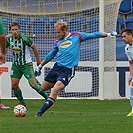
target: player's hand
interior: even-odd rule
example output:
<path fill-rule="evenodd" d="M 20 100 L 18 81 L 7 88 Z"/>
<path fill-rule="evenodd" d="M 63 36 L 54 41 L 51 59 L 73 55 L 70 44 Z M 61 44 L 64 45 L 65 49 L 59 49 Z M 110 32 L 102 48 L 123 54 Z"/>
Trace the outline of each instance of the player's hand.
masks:
<path fill-rule="evenodd" d="M 109 37 L 109 38 L 117 36 L 117 32 L 113 31 L 114 32 L 107 33 L 107 37 Z"/>
<path fill-rule="evenodd" d="M 36 68 L 34 73 L 35 77 L 42 75 L 41 74 L 42 64 L 38 65 L 40 66 L 36 66 L 38 67 Z"/>
<path fill-rule="evenodd" d="M 5 63 L 6 58 L 5 54 L 1 54 L 0 52 L 0 65 L 4 63 Z"/>
<path fill-rule="evenodd" d="M 131 75 L 128 79 L 128 84 L 129 86 L 132 80 L 132 76 Z"/>

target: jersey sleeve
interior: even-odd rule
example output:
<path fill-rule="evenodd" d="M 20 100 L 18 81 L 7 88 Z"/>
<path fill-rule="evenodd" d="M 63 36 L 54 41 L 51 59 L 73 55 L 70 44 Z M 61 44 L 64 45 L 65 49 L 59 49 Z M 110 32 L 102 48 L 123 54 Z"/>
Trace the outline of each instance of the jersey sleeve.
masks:
<path fill-rule="evenodd" d="M 82 39 L 83 41 L 89 39 L 98 38 L 102 38 L 102 32 L 89 33 L 83 32 L 79 32 L 82 37 Z"/>
<path fill-rule="evenodd" d="M 22 34 L 22 38 L 26 41 L 26 45 L 30 47 L 34 44 L 32 40 L 29 36 L 23 35 Z"/>
<path fill-rule="evenodd" d="M 44 60 L 47 62 L 51 61 L 56 55 L 58 51 L 58 47 L 55 45 L 49 53 L 45 56 Z"/>
<path fill-rule="evenodd" d="M 29 42 L 28 43 L 30 47 L 34 44 L 31 38 L 29 38 Z"/>

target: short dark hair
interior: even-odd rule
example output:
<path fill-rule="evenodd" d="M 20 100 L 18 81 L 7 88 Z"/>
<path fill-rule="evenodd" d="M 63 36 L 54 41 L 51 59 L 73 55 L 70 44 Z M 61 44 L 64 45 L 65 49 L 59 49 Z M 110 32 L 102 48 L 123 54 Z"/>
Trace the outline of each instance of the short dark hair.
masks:
<path fill-rule="evenodd" d="M 11 27 L 14 26 L 18 26 L 19 30 L 20 28 L 20 27 L 19 23 L 15 22 L 12 22 L 10 26 L 9 25 L 9 30 L 11 30 Z"/>
<path fill-rule="evenodd" d="M 133 37 L 133 33 L 131 28 L 127 28 L 123 30 L 122 29 L 121 36 L 125 31 L 129 36 L 131 34 Z"/>

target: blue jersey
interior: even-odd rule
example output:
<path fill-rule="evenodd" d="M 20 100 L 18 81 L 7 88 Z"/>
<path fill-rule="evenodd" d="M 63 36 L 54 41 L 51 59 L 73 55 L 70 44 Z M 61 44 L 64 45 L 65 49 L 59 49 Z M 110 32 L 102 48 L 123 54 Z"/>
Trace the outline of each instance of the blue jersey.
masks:
<path fill-rule="evenodd" d="M 59 66 L 63 66 L 69 68 L 71 68 L 78 65 L 78 63 L 80 56 L 80 46 L 81 42 L 87 40 L 87 39 L 98 38 L 102 38 L 102 32 L 91 33 L 79 32 L 72 32 L 74 33 L 69 33 L 69 35 L 63 39 L 61 41 L 60 39 L 56 41 L 56 43 L 50 53 L 46 55 L 47 56 L 43 59 L 47 62 L 48 62 L 53 59 L 56 55 L 57 53 L 57 57 L 56 61 Z"/>

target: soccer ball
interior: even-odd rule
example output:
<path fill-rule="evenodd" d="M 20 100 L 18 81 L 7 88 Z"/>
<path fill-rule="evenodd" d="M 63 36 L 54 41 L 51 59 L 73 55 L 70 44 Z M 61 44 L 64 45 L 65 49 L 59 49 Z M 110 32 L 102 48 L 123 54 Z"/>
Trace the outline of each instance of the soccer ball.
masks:
<path fill-rule="evenodd" d="M 27 112 L 27 110 L 25 106 L 21 104 L 19 104 L 15 106 L 14 109 L 14 115 L 17 117 L 25 117 L 25 116 Z"/>

